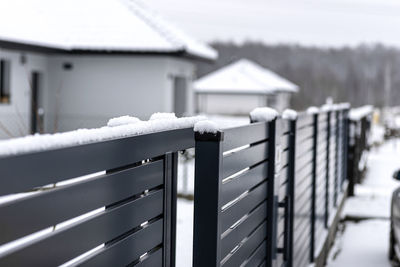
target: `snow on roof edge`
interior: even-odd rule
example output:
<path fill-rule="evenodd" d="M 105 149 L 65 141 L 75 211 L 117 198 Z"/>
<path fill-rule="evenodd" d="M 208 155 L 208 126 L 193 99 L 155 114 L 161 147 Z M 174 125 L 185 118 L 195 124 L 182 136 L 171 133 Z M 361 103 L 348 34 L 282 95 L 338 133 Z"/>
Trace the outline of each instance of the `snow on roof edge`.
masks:
<path fill-rule="evenodd" d="M 44 19 L 48 19 L 48 25 L 53 25 L 61 29 L 64 34 L 53 34 L 50 26 L 42 29 L 43 35 L 31 35 L 15 30 L 11 33 L 7 30 L 0 32 L 0 41 L 37 47 L 52 50 L 50 49 L 72 52 L 76 51 L 105 53 L 116 52 L 147 53 L 176 53 L 176 56 L 198 59 L 215 60 L 218 56 L 217 51 L 204 42 L 198 41 L 182 32 L 174 25 L 165 20 L 150 8 L 143 4 L 138 0 L 110 0 L 106 3 L 105 10 L 108 6 L 109 2 L 120 2 L 117 8 L 123 13 L 128 13 L 138 21 L 147 26 L 146 33 L 151 33 L 159 38 L 157 43 L 155 40 L 144 42 L 138 42 L 128 36 L 141 35 L 141 28 L 136 29 L 135 24 L 130 27 L 132 29 L 129 35 L 118 35 L 118 32 L 110 37 L 107 33 L 102 34 L 95 29 L 87 28 L 87 38 L 80 39 L 75 38 L 76 32 L 77 25 L 64 29 L 60 26 L 74 24 L 58 22 L 64 19 L 54 20 L 54 16 L 48 15 L 53 8 L 57 7 L 57 5 L 49 5 L 43 0 L 36 3 L 35 8 L 27 9 L 32 11 L 27 13 L 33 19 L 39 15 L 34 13 L 46 8 L 50 11 L 41 13 Z M 103 37 L 97 40 L 99 42 L 91 42 L 91 35 Z M 119 27 L 130 25 L 126 24 L 122 25 L 125 20 L 121 19 L 116 22 Z M 13 14 L 18 12 L 11 5 L 8 10 Z M 102 18 L 101 14 L 94 11 L 92 15 Z M 119 41 L 102 42 L 102 40 L 114 39 Z M 55 9 L 53 14 L 58 14 Z M 83 12 L 89 10 L 83 8 Z M 160 42 L 166 42 L 162 46 Z M 7 5 L 4 11 L 7 12 Z M 106 29 L 109 24 L 106 23 Z M 82 5 L 85 7 L 90 5 Z M 112 7 L 116 8 L 116 4 Z"/>
<path fill-rule="evenodd" d="M 258 92 L 263 94 L 268 93 L 273 94 L 279 92 L 297 93 L 299 91 L 300 87 L 289 80 L 270 70 L 246 58 L 242 58 L 223 66 L 220 68 L 211 72 L 196 80 L 193 84 L 194 91 L 198 93 L 210 93 L 214 92 L 225 93 L 237 93 L 241 92 L 246 93 Z"/>

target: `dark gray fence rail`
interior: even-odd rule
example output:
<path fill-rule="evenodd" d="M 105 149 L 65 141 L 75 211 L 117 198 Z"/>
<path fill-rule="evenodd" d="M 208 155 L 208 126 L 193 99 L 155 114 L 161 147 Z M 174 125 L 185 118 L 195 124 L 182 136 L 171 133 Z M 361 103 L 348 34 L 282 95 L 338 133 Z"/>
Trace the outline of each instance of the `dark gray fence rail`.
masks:
<path fill-rule="evenodd" d="M 328 242 L 328 233 L 333 226 L 332 222 L 338 211 L 337 207 L 342 200 L 346 186 L 346 176 L 348 128 L 348 109 L 337 109 L 313 114 L 301 113 L 296 120 L 276 119 L 270 122 L 259 122 L 246 126 L 227 129 L 216 134 L 204 133 L 196 133 L 195 203 L 193 266 L 308 266 L 310 262 L 314 262 Z M 230 190 L 225 188 L 236 188 L 233 195 Z"/>
<path fill-rule="evenodd" d="M 0 160 L 1 177 L 0 182 L 0 194 L 4 195 L 26 191 L 72 178 L 99 172 L 104 172 L 95 177 L 53 188 L 37 190 L 35 194 L 0 205 L 0 245 L 7 243 L 103 207 L 99 212 L 67 225 L 6 252 L 0 255 L 0 266 L 58 266 L 100 245 L 105 244 L 99 250 L 77 261 L 74 265 L 91 266 L 174 266 L 175 244 L 175 211 L 177 156 L 176 151 L 188 148 L 194 145 L 192 128 L 144 135 L 42 152 L 2 158 Z"/>

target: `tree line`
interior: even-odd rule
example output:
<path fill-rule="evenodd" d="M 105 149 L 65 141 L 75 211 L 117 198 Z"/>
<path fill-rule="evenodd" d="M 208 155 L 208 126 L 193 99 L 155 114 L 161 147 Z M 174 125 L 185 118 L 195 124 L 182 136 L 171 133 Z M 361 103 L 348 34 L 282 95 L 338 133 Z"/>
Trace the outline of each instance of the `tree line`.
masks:
<path fill-rule="evenodd" d="M 219 53 L 219 59 L 212 63 L 197 62 L 197 77 L 201 77 L 232 62 L 242 58 L 247 58 L 273 71 L 295 83 L 300 87 L 300 92 L 294 95 L 292 99 L 292 107 L 300 110 L 313 105 L 320 105 L 325 102 L 328 97 L 332 97 L 335 102 L 349 102 L 354 106 L 369 104 L 380 107 L 387 105 L 391 106 L 400 104 L 400 50 L 382 45 L 361 45 L 357 47 L 328 48 L 308 47 L 297 45 L 267 45 L 262 43 L 248 42 L 241 45 L 231 43 L 215 42 L 211 44 Z"/>

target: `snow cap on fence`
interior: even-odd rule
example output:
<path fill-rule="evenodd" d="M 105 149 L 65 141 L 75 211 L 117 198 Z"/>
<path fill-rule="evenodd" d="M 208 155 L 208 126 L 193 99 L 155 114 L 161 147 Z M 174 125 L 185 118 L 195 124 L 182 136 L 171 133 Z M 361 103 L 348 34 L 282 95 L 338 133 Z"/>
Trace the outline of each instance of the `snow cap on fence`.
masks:
<path fill-rule="evenodd" d="M 214 122 L 210 120 L 204 120 L 196 123 L 195 123 L 194 127 L 194 131 L 197 132 L 201 133 L 199 134 L 210 133 L 215 134 L 220 130 L 217 124 Z"/>
<path fill-rule="evenodd" d="M 332 104 L 325 104 L 323 105 L 322 105 L 320 109 L 322 110 L 320 111 L 326 111 L 324 112 L 331 111 L 333 110 L 333 108 L 334 105 Z"/>
<path fill-rule="evenodd" d="M 338 105 L 340 109 L 349 109 L 351 107 L 350 103 L 344 102 L 342 103 L 341 103 Z"/>
<path fill-rule="evenodd" d="M 149 120 L 156 120 L 165 119 L 163 120 L 168 119 L 177 119 L 176 115 L 174 114 L 176 113 L 164 113 L 159 112 L 152 114 Z"/>
<path fill-rule="evenodd" d="M 111 127 L 105 126 L 105 127 L 90 129 L 81 129 L 73 131 L 53 134 L 45 134 L 41 135 L 37 134 L 24 137 L 0 141 L 0 156 L 6 156 L 43 151 L 72 146 L 97 142 L 121 138 L 153 133 L 162 131 L 189 128 L 193 127 L 197 122 L 207 119 L 203 116 L 198 116 L 194 117 L 190 117 L 170 119 L 160 119 L 148 121 L 140 121 L 136 123 L 124 124 L 119 126 Z"/>
<path fill-rule="evenodd" d="M 135 117 L 130 116 L 126 115 L 124 116 L 122 116 L 110 119 L 107 124 L 108 127 L 114 127 L 129 124 L 133 124 L 141 121 L 141 120 Z"/>
<path fill-rule="evenodd" d="M 368 105 L 357 108 L 351 109 L 349 113 L 349 119 L 354 121 L 359 120 L 364 117 L 372 113 L 373 111 L 373 106 L 369 105 Z"/>
<path fill-rule="evenodd" d="M 296 111 L 291 109 L 285 109 L 282 114 L 282 118 L 285 119 L 292 120 L 296 120 L 298 115 Z"/>
<path fill-rule="evenodd" d="M 278 113 L 276 110 L 268 107 L 260 107 L 253 109 L 250 113 L 250 117 L 252 121 L 256 122 L 260 122 L 264 121 L 265 122 L 269 122 L 277 118 L 279 114 Z"/>
<path fill-rule="evenodd" d="M 319 113 L 319 109 L 317 107 L 313 106 L 311 107 L 309 107 L 306 112 L 308 113 L 306 114 L 312 114 L 310 115 L 315 114 Z"/>

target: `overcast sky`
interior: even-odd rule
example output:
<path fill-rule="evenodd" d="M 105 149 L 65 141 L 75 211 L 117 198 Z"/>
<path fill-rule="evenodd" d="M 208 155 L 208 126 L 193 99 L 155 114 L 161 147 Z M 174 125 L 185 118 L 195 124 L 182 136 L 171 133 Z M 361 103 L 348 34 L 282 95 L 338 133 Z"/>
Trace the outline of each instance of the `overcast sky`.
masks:
<path fill-rule="evenodd" d="M 348 45 L 352 46 L 362 43 L 383 43 L 400 47 L 400 0 L 266 0 L 142 0 L 149 6 L 158 11 L 162 16 L 175 24 L 184 31 L 200 40 L 207 41 L 219 40 L 241 42 L 245 40 L 263 41 L 267 43 L 298 43 L 308 45 L 337 46 Z"/>

